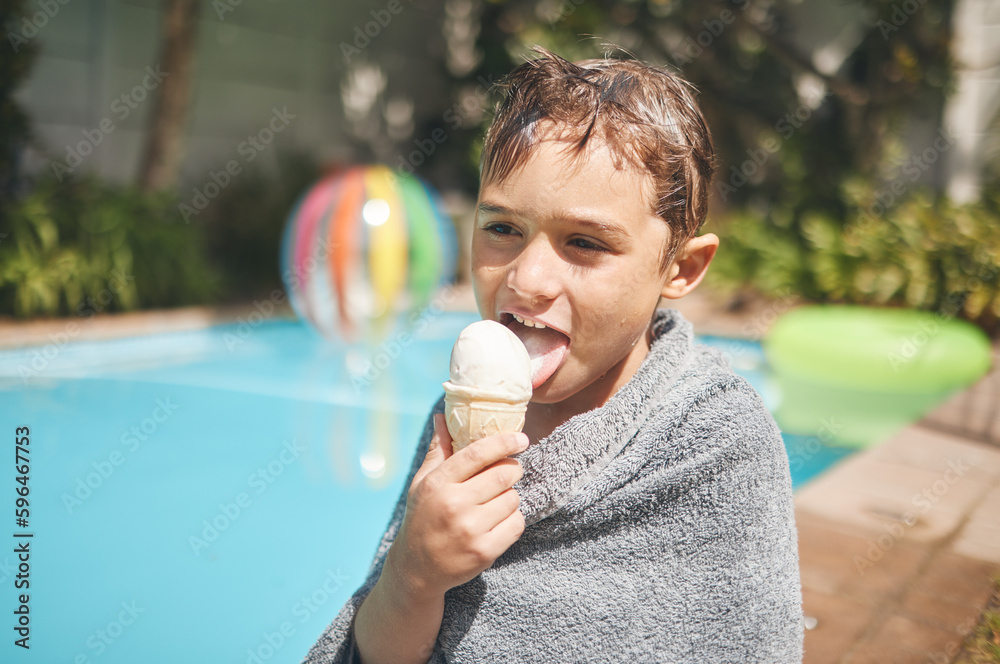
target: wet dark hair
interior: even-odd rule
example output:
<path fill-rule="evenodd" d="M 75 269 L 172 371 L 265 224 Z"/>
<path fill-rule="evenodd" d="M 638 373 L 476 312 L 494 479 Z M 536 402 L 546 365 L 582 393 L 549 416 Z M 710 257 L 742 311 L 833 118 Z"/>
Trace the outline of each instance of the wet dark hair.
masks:
<path fill-rule="evenodd" d="M 667 70 L 632 59 L 595 59 L 572 63 L 540 47 L 532 49 L 540 56 L 518 66 L 498 84 L 503 94 L 485 139 L 481 160 L 481 186 L 503 180 L 524 165 L 541 139 L 538 124 L 553 121 L 574 156 L 581 156 L 595 133 L 606 143 L 615 159 L 645 170 L 653 177 L 655 190 L 652 212 L 666 221 L 671 233 L 660 267 L 665 271 L 679 247 L 698 232 L 707 217 L 709 187 L 714 169 L 714 148 L 708 127 L 694 99 L 693 90 L 687 82 Z"/>

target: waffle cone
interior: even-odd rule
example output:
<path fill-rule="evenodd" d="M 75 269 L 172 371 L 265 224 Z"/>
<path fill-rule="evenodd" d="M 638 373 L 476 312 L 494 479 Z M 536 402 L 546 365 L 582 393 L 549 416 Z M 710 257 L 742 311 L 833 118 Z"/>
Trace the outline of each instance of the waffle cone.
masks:
<path fill-rule="evenodd" d="M 524 426 L 526 409 L 528 401 L 513 402 L 470 395 L 468 388 L 463 389 L 461 394 L 445 389 L 445 414 L 447 426 L 453 440 L 453 451 L 457 452 L 472 442 L 488 436 L 506 432 L 511 433 L 520 432 Z"/>

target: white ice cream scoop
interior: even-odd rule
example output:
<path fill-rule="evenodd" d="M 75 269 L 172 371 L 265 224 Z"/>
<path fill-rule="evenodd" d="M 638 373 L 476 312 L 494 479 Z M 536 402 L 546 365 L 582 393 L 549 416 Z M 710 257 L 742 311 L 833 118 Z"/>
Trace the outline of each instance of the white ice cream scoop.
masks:
<path fill-rule="evenodd" d="M 450 380 L 444 383 L 446 420 L 453 439 L 453 449 L 457 451 L 475 440 L 502 432 L 517 432 L 523 428 L 525 411 L 532 394 L 530 357 L 521 341 L 506 327 L 494 321 L 482 320 L 467 326 L 460 334 L 452 350 L 450 368 Z"/>

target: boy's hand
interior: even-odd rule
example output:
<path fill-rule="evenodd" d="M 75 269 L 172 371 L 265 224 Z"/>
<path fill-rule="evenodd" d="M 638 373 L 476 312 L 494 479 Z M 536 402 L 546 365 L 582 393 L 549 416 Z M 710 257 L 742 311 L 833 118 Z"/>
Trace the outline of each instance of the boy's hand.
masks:
<path fill-rule="evenodd" d="M 424 461 L 410 485 L 405 515 L 396 539 L 387 555 L 386 566 L 399 588 L 412 597 L 443 596 L 445 591 L 470 580 L 486 569 L 522 535 L 525 526 L 524 518 L 519 509 L 519 496 L 512 486 L 522 477 L 523 469 L 518 461 L 507 457 L 528 448 L 526 434 L 499 434 L 476 441 L 456 454 L 452 452 L 451 438 L 442 415 L 434 415 L 435 432 Z"/>

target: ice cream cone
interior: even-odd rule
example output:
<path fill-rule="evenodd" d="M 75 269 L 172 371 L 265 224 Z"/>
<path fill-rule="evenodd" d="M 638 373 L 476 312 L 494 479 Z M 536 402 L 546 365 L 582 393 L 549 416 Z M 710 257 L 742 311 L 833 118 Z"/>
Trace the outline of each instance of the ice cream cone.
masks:
<path fill-rule="evenodd" d="M 458 451 L 476 440 L 500 433 L 521 431 L 524 425 L 527 405 L 532 396 L 531 375 L 531 360 L 522 342 L 506 327 L 493 320 L 482 320 L 469 325 L 460 334 L 452 350 L 450 366 L 450 380 L 444 383 L 446 421 L 453 440 L 453 451 Z"/>
<path fill-rule="evenodd" d="M 528 401 L 511 401 L 487 392 L 446 382 L 444 386 L 445 390 L 445 414 L 447 426 L 452 438 L 453 451 L 457 452 L 474 441 L 488 436 L 506 432 L 514 433 L 522 430 L 525 420 L 525 414 Z"/>

